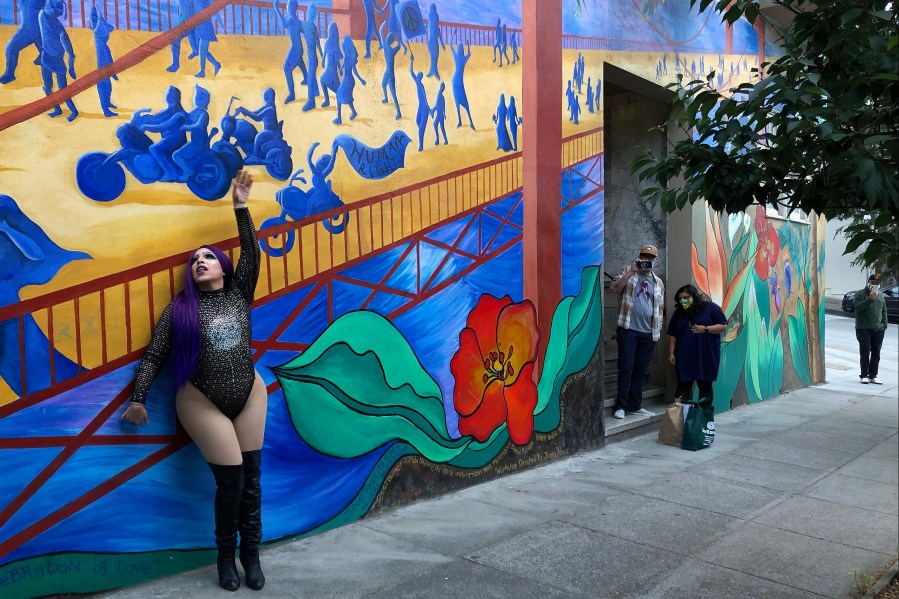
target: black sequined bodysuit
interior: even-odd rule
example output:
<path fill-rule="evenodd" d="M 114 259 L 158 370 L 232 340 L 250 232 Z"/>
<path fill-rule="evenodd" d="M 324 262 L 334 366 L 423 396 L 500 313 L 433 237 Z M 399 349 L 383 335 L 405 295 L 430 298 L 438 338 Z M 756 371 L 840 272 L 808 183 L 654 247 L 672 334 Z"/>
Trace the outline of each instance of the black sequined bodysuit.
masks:
<path fill-rule="evenodd" d="M 250 305 L 253 298 L 260 268 L 260 251 L 249 209 L 235 209 L 240 245 L 240 254 L 232 279 L 221 289 L 210 292 L 200 292 L 198 314 L 201 336 L 201 344 L 197 367 L 189 381 L 216 405 L 228 418 L 233 419 L 241 412 L 246 403 L 255 380 L 255 372 L 250 345 L 251 337 Z M 168 304 L 160 317 L 137 373 L 132 401 L 144 404 L 151 384 L 171 349 L 172 337 L 172 304 Z"/>

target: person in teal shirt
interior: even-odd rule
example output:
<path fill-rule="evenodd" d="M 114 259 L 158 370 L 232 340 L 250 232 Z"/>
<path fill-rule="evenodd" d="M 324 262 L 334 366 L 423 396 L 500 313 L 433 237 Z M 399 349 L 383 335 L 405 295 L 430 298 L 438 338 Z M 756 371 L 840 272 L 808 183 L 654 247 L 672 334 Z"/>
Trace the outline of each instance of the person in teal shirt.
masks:
<path fill-rule="evenodd" d="M 856 292 L 854 299 L 854 307 L 856 336 L 859 343 L 860 357 L 860 383 L 865 384 L 883 384 L 877 377 L 880 358 L 880 353 L 887 326 L 887 312 L 885 299 L 880 292 L 880 275 L 874 272 L 868 278 L 866 287 Z"/>

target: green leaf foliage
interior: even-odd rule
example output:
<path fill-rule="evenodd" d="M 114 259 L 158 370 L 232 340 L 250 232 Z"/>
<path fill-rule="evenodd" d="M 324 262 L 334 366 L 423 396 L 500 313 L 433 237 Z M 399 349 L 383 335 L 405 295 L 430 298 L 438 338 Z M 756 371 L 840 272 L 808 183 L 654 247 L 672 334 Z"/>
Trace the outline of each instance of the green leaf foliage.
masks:
<path fill-rule="evenodd" d="M 788 315 L 788 324 L 790 349 L 792 358 L 792 364 L 801 381 L 807 386 L 811 385 L 810 365 L 807 327 L 805 317 L 805 310 L 801 301 L 797 301 L 797 315 Z"/>
<path fill-rule="evenodd" d="M 664 156 L 637 155 L 631 169 L 650 189 L 643 194 L 669 212 L 705 198 L 714 210 L 735 214 L 754 204 L 770 206 L 784 205 L 831 219 L 866 213 L 877 219 L 884 214 L 894 226 L 899 222 L 899 22 L 896 3 L 889 0 L 774 0 L 767 2 L 791 12 L 794 20 L 785 27 L 776 26 L 785 55 L 761 67 L 754 80 L 723 91 L 710 86 L 711 80 L 688 81 L 682 78 L 669 86 L 672 91 L 671 112 L 665 127 L 679 127 L 689 139 L 672 144 Z M 857 228 L 847 231 L 853 251 L 860 250 L 865 264 L 881 256 L 894 268 L 899 264 L 899 240 L 896 235 L 869 234 Z M 759 0 L 691 0 L 691 6 L 717 11 L 729 24 L 743 18 L 752 22 L 759 13 Z"/>

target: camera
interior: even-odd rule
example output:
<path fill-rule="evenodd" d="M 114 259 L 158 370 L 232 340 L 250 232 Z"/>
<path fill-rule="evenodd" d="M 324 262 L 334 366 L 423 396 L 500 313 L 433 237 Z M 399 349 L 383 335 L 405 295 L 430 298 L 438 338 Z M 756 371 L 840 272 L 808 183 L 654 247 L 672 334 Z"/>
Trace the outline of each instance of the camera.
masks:
<path fill-rule="evenodd" d="M 641 270 L 647 270 L 652 268 L 653 264 L 652 260 L 638 259 L 636 262 L 636 267 Z"/>

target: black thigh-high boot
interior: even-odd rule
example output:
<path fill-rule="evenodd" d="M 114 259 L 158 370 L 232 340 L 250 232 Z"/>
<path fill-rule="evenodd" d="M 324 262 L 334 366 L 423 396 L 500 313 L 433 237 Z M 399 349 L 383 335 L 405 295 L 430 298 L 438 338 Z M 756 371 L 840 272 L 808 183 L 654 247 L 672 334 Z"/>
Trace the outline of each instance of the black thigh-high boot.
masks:
<path fill-rule="evenodd" d="M 235 554 L 237 543 L 238 526 L 243 488 L 243 465 L 224 465 L 208 464 L 216 480 L 215 509 L 215 540 L 218 551 L 217 562 L 219 585 L 224 589 L 235 592 L 241 586 L 235 562 Z"/>
<path fill-rule="evenodd" d="M 259 547 L 262 537 L 261 510 L 261 486 L 260 482 L 261 464 L 261 450 L 242 452 L 243 460 L 244 486 L 241 504 L 239 525 L 240 535 L 240 551 L 239 558 L 244 570 L 246 586 L 254 590 L 259 590 L 263 588 L 265 580 L 259 561 Z"/>

